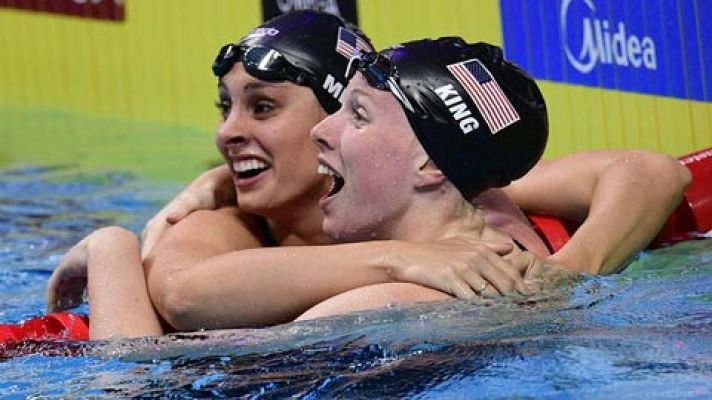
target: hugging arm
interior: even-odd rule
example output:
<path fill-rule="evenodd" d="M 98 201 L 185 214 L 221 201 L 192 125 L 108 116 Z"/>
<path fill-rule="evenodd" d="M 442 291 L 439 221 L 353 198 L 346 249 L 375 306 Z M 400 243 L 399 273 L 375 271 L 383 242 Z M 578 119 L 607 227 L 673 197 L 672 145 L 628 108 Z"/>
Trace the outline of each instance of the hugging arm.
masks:
<path fill-rule="evenodd" d="M 170 229 L 146 260 L 150 293 L 156 307 L 164 318 L 178 330 L 213 329 L 271 325 L 290 321 L 321 301 L 349 290 L 375 284 L 399 281 L 415 282 L 465 297 L 474 295 L 473 287 L 481 287 L 486 280 L 503 293 L 525 290 L 521 276 L 526 266 L 495 265 L 490 259 L 510 252 L 513 245 L 505 243 L 444 242 L 427 246 L 397 241 L 382 241 L 335 245 L 261 248 L 259 241 L 233 208 L 195 212 Z"/>
<path fill-rule="evenodd" d="M 609 273 L 619 270 L 628 259 L 652 240 L 670 213 L 677 205 L 691 179 L 689 171 L 670 156 L 654 152 L 637 150 L 607 150 L 578 153 L 552 161 L 542 161 L 525 176 L 504 189 L 507 195 L 526 212 L 552 216 L 582 223 L 580 227 L 567 244 L 551 257 L 551 261 L 580 272 Z M 164 218 L 171 213 L 178 219 L 196 209 L 214 207 L 220 200 L 229 199 L 234 195 L 227 167 L 220 167 L 203 174 L 158 214 L 146 228 L 145 232 L 152 246 L 167 225 Z M 184 199 L 204 199 L 200 201 L 188 201 Z"/>
<path fill-rule="evenodd" d="M 176 223 L 193 211 L 204 209 L 210 210 L 235 204 L 236 200 L 230 169 L 224 164 L 204 172 L 193 181 L 170 202 L 148 221 L 142 233 L 142 259 L 148 255 L 168 227 Z"/>
<path fill-rule="evenodd" d="M 623 268 L 626 261 L 653 239 L 682 198 L 685 189 L 692 179 L 689 171 L 670 156 L 653 152 L 637 150 L 618 151 L 595 151 L 579 153 L 551 161 L 542 161 L 522 178 L 505 188 L 507 195 L 526 212 L 553 216 L 582 223 L 566 245 L 549 258 L 554 263 L 565 265 L 576 271 L 596 274 L 616 272 Z"/>
<path fill-rule="evenodd" d="M 159 319 L 151 304 L 146 285 L 143 266 L 140 259 L 140 250 L 138 236 L 120 227 L 109 227 L 96 230 L 72 248 L 64 257 L 53 273 L 48 284 L 46 298 L 49 311 L 60 311 L 80 304 L 86 286 L 90 311 L 90 340 L 102 339 L 149 336 L 157 336 L 163 334 Z"/>

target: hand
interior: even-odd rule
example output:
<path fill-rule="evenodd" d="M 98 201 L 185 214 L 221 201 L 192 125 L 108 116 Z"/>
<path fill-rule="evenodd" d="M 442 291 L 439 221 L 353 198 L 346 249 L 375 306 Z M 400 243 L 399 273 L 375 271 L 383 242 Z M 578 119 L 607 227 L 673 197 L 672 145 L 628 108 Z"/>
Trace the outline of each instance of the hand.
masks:
<path fill-rule="evenodd" d="M 50 278 L 46 292 L 46 301 L 48 312 L 58 312 L 78 306 L 83 302 L 83 294 L 87 284 L 88 244 L 91 234 L 82 240 L 68 251 L 64 256 Z"/>
<path fill-rule="evenodd" d="M 519 256 L 506 259 L 502 257 L 513 252 L 514 247 L 511 243 L 478 241 L 458 238 L 444 240 L 429 244 L 400 242 L 391 255 L 396 258 L 395 263 L 389 265 L 397 265 L 391 271 L 393 278 L 399 281 L 415 283 L 437 289 L 463 299 L 473 298 L 477 295 L 488 297 L 499 295 L 512 295 L 529 293 L 523 277 L 532 262 L 532 256 Z"/>
<path fill-rule="evenodd" d="M 141 234 L 142 242 L 141 258 L 145 259 L 168 227 L 177 223 L 191 213 L 200 210 L 210 210 L 235 203 L 235 194 L 229 170 L 225 165 L 212 169 L 202 174 L 165 206 L 153 217 L 147 222 Z"/>
<path fill-rule="evenodd" d="M 567 266 L 559 263 L 553 255 L 545 259 L 536 259 L 532 264 L 525 274 L 525 278 L 529 287 L 536 291 L 548 291 L 554 289 L 559 286 L 576 282 L 581 279 L 581 275 L 573 271 Z"/>

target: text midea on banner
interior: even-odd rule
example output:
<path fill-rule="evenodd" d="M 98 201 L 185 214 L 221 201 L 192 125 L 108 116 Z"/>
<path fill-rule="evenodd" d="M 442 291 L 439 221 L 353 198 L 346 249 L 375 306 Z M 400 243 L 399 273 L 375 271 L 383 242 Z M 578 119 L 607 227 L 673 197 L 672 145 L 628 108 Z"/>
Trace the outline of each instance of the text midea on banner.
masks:
<path fill-rule="evenodd" d="M 696 0 L 663 0 L 657 1 L 635 0 L 608 1 L 602 0 L 500 0 L 505 51 L 508 58 L 521 65 L 539 79 L 702 101 L 712 101 L 712 23 L 712 7 L 695 7 Z"/>

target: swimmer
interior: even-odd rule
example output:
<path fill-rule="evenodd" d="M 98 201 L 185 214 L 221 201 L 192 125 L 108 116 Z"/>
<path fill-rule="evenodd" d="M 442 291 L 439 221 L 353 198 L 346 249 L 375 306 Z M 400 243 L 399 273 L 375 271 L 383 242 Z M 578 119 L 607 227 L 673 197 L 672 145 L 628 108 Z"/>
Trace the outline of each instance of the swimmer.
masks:
<path fill-rule="evenodd" d="M 416 242 L 429 242 L 460 239 L 516 243 L 509 235 L 485 223 L 484 216 L 469 200 L 488 188 L 505 186 L 524 175 L 537 163 L 545 148 L 548 136 L 548 122 L 545 102 L 535 82 L 516 66 L 504 60 L 501 49 L 485 43 L 468 44 L 456 36 L 434 40 L 421 40 L 397 45 L 380 53 L 363 53 L 352 60 L 352 70 L 358 70 L 356 77 L 350 81 L 342 108 L 312 129 L 312 137 L 320 147 L 319 170 L 333 179 L 332 187 L 320 200 L 324 232 L 339 242 L 393 239 Z M 389 283 L 356 289 L 331 298 L 303 315 L 303 319 L 405 302 L 443 299 L 449 297 L 445 293 L 413 284 Z M 525 273 L 528 278 L 539 276 L 543 267 L 542 260 L 516 248 L 504 258 L 523 257 L 531 260 Z M 489 285 L 485 281 L 477 291 L 484 292 Z"/>
<path fill-rule="evenodd" d="M 509 294 L 524 290 L 520 266 L 499 257 L 512 251 L 512 244 L 442 242 L 423 244 L 391 240 L 336 245 L 321 231 L 322 219 L 317 200 L 328 189 L 329 181 L 316 173 L 318 149 L 308 137 L 309 130 L 329 113 L 339 108 L 338 98 L 346 85 L 343 75 L 349 59 L 336 51 L 339 37 L 358 46 L 369 42 L 363 35 L 334 17 L 312 12 L 298 12 L 267 22 L 238 44 L 223 48 L 214 68 L 219 78 L 220 104 L 224 118 L 218 130 L 217 144 L 225 158 L 231 189 L 237 192 L 237 207 L 196 212 L 166 231 L 144 260 L 147 281 L 124 284 L 125 293 L 116 295 L 110 281 L 144 276 L 140 258 L 132 252 L 138 247 L 138 237 L 120 228 L 108 228 L 90 236 L 70 251 L 52 276 L 48 290 L 48 306 L 52 311 L 81 302 L 82 279 L 88 276 L 93 338 L 157 335 L 167 331 L 265 326 L 290 321 L 317 303 L 352 289 L 384 282 L 414 282 L 464 298 L 472 297 L 486 280 L 490 294 Z M 153 322 L 145 329 L 137 321 L 127 324 L 109 316 L 132 314 L 139 316 L 150 311 L 162 325 L 158 330 Z M 522 222 L 514 229 L 529 232 L 516 237 L 528 248 L 535 248 L 531 229 Z M 112 301 L 103 319 L 91 296 L 102 294 Z M 587 247 L 570 247 L 583 258 L 609 252 L 589 244 L 585 235 L 578 239 L 600 253 L 578 251 Z M 101 269 L 89 265 L 99 251 L 127 256 L 106 258 Z M 277 51 L 251 52 L 251 56 L 266 62 L 249 62 L 248 49 L 263 47 Z M 594 185 L 595 199 L 605 199 L 614 192 L 597 192 L 604 186 Z M 131 251 L 121 252 L 114 248 L 122 243 L 113 237 L 123 238 Z M 135 303 L 146 306 L 145 298 L 152 300 L 152 307 L 127 308 Z M 569 207 L 582 214 L 579 202 Z M 580 176 L 599 176 L 597 170 Z M 278 31 L 276 36 L 259 34 Z M 127 274 L 130 267 L 140 273 Z M 655 204 L 661 197 L 650 196 Z M 349 35 L 339 36 L 344 29 Z"/>
<path fill-rule="evenodd" d="M 168 233 L 141 264 L 137 235 L 118 227 L 103 228 L 91 234 L 68 252 L 50 279 L 47 292 L 48 307 L 52 312 L 81 303 L 84 285 L 88 285 L 91 339 L 159 335 L 168 331 L 265 326 L 291 321 L 313 305 L 350 289 L 383 282 L 404 281 L 426 285 L 463 296 L 475 294 L 471 288 L 487 280 L 494 291 L 505 294 L 526 291 L 517 265 L 498 258 L 512 250 L 511 244 L 472 243 L 479 251 L 462 250 L 460 245 L 444 243 L 417 245 L 407 242 L 387 241 L 326 246 L 334 242 L 322 232 L 318 198 L 327 190 L 331 180 L 317 173 L 317 148 L 308 135 L 313 126 L 340 107 L 339 98 L 347 83 L 344 77 L 350 57 L 358 51 L 372 49 L 367 38 L 335 16 L 313 12 L 297 12 L 271 20 L 244 37 L 239 43 L 223 46 L 212 69 L 219 79 L 219 105 L 223 119 L 218 129 L 216 143 L 232 174 L 238 205 L 214 211 L 196 212 Z M 469 272 L 463 277 L 458 269 Z"/>

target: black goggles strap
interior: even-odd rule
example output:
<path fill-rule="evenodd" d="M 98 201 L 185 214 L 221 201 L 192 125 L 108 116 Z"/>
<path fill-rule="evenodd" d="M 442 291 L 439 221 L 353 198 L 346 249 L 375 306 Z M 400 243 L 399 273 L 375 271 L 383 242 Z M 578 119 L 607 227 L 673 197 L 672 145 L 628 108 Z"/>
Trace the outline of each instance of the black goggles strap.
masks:
<path fill-rule="evenodd" d="M 415 108 L 400 87 L 398 83 L 398 74 L 397 70 L 387 58 L 375 52 L 363 52 L 351 58 L 347 67 L 346 73 L 346 77 L 349 81 L 357 70 L 363 74 L 370 86 L 380 90 L 390 91 L 409 112 L 418 115 L 423 114 L 423 112 Z"/>

